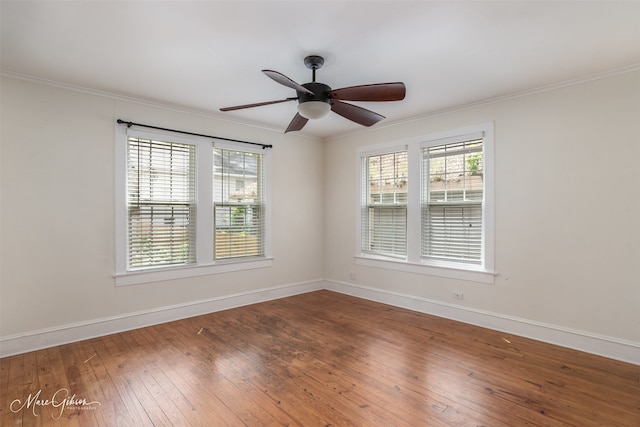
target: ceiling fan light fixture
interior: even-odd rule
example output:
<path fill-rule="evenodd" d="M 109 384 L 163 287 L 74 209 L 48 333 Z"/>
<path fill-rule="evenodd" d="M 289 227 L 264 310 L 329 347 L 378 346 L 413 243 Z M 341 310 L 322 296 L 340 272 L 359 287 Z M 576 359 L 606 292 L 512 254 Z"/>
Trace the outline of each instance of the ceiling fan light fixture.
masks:
<path fill-rule="evenodd" d="M 325 116 L 330 112 L 331 106 L 329 103 L 321 101 L 307 101 L 309 102 L 300 103 L 298 106 L 298 111 L 300 115 L 308 119 L 319 119 Z"/>

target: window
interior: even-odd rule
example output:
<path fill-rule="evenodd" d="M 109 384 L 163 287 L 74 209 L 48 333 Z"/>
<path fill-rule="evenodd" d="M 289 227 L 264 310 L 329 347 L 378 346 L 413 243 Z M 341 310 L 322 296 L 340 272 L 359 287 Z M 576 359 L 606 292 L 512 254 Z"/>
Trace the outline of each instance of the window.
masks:
<path fill-rule="evenodd" d="M 491 283 L 493 279 L 493 123 L 453 131 L 409 140 L 401 146 L 396 142 L 387 149 L 382 146 L 368 152 L 366 148 L 359 153 L 361 178 L 361 200 L 360 207 L 357 264 Z"/>
<path fill-rule="evenodd" d="M 153 267 L 190 264 L 195 262 L 195 147 L 191 145 L 133 137 L 129 137 L 127 147 L 127 200 L 128 222 L 128 264 L 130 270 Z"/>
<path fill-rule="evenodd" d="M 421 206 L 422 222 L 421 227 L 422 239 L 422 256 L 475 264 L 481 264 L 482 246 L 483 157 L 483 138 L 447 144 L 423 147 L 422 152 L 422 190 Z"/>
<path fill-rule="evenodd" d="M 213 152 L 214 156 L 214 200 L 215 256 L 216 260 L 264 255 L 263 234 L 264 227 L 263 174 L 263 154 L 216 148 Z"/>
<path fill-rule="evenodd" d="M 124 285 L 233 271 L 270 266 L 268 228 L 269 220 L 268 193 L 268 152 L 241 144 L 213 141 L 209 138 L 180 136 L 170 133 L 142 131 L 116 126 L 116 285 Z"/>
<path fill-rule="evenodd" d="M 403 151 L 363 157 L 364 183 L 363 187 L 362 238 L 362 250 L 366 252 L 384 255 L 406 257 L 407 217 L 407 152 Z"/>

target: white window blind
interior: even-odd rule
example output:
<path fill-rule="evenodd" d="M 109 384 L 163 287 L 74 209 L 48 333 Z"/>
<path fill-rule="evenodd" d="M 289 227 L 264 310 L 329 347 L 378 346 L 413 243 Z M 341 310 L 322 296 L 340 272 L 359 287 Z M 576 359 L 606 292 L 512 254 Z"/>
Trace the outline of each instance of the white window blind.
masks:
<path fill-rule="evenodd" d="M 194 145 L 132 137 L 128 137 L 127 155 L 128 269 L 132 270 L 163 266 L 191 264 L 195 262 L 195 149 Z"/>
<path fill-rule="evenodd" d="M 263 165 L 263 155 L 255 153 L 230 149 L 214 148 L 213 153 L 214 168 L 213 173 L 214 226 L 215 230 L 214 243 L 214 259 L 219 260 L 246 257 L 264 256 L 265 246 L 265 211 Z"/>
<path fill-rule="evenodd" d="M 483 212 L 483 138 L 475 139 L 422 148 L 422 221 L 422 256 L 475 264 L 482 264 Z"/>
<path fill-rule="evenodd" d="M 405 257 L 407 253 L 407 200 L 408 174 L 407 151 L 397 152 L 362 157 L 362 176 L 361 248 L 363 252 L 388 256 Z"/>

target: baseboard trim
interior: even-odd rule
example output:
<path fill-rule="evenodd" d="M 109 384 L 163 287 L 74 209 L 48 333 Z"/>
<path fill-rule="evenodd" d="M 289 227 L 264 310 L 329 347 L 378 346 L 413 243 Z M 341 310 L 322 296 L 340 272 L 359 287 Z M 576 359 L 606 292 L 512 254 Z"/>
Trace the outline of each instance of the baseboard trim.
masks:
<path fill-rule="evenodd" d="M 229 309 L 324 289 L 466 323 L 586 352 L 633 364 L 640 365 L 640 343 L 628 341 L 530 320 L 390 291 L 344 282 L 318 279 L 309 281 L 273 287 L 147 310 L 33 331 L 8 336 L 0 337 L 0 358 L 107 335 Z"/>
<path fill-rule="evenodd" d="M 410 295 L 363 286 L 345 282 L 325 280 L 324 285 L 325 289 L 361 298 L 391 305 L 495 330 L 597 355 L 633 364 L 640 365 L 640 343 L 628 341 L 540 322 L 462 306 Z"/>
<path fill-rule="evenodd" d="M 324 289 L 324 282 L 321 278 L 316 280 L 260 289 L 253 291 L 228 295 L 192 302 L 162 307 L 115 316 L 96 319 L 89 321 L 70 324 L 2 337 L 0 337 L 0 358 L 92 338 L 154 325 L 224 310 Z"/>

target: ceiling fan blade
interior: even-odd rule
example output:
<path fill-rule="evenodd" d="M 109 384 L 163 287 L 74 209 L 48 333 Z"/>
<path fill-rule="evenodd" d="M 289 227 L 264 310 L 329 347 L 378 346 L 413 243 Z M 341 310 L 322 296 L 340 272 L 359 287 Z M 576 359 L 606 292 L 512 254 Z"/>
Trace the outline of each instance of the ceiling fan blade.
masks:
<path fill-rule="evenodd" d="M 336 100 L 331 100 L 331 110 L 347 119 L 348 119 L 364 126 L 370 126 L 385 118 L 384 116 L 374 112 L 355 105 Z"/>
<path fill-rule="evenodd" d="M 287 133 L 293 131 L 298 131 L 302 129 L 306 124 L 308 121 L 308 119 L 302 116 L 298 113 L 296 113 L 296 114 L 285 131 L 285 133 Z"/>
<path fill-rule="evenodd" d="M 404 83 L 398 82 L 386 83 L 363 85 L 342 88 L 329 91 L 329 96 L 333 99 L 353 101 L 398 101 L 404 99 L 406 93 L 406 89 Z"/>
<path fill-rule="evenodd" d="M 283 85 L 294 89 L 297 91 L 304 92 L 309 94 L 314 95 L 314 93 L 308 89 L 299 84 L 282 74 L 278 72 L 271 70 L 262 70 L 262 72 L 275 81 Z"/>
<path fill-rule="evenodd" d="M 293 100 L 297 100 L 297 97 L 290 97 L 292 98 L 287 98 L 282 100 L 270 101 L 250 104 L 228 107 L 220 108 L 221 111 L 230 111 L 242 109 L 255 107 L 273 104 L 291 101 Z"/>

